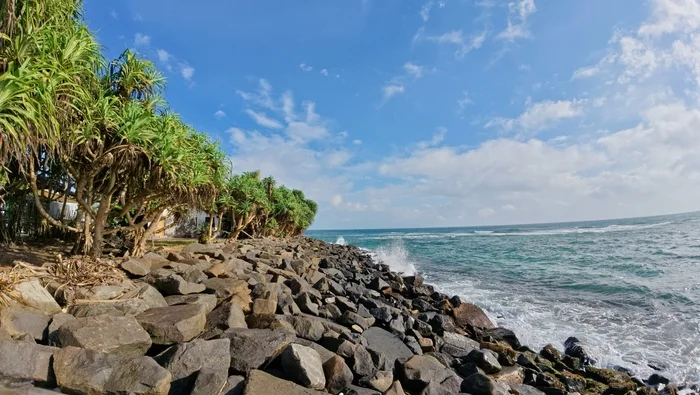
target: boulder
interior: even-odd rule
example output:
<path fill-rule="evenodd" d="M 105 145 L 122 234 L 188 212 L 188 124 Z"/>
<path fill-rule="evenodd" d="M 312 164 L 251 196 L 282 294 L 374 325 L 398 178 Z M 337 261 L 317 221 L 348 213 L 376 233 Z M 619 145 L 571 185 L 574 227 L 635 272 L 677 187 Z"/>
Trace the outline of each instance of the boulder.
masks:
<path fill-rule="evenodd" d="M 223 376 L 218 390 L 222 388 L 228 375 L 228 368 L 230 361 L 230 339 L 205 340 L 197 339 L 187 343 L 176 344 L 155 357 L 155 360 L 172 374 L 172 380 L 170 394 L 188 394 L 193 391 L 199 372 L 204 369 L 210 369 L 209 373 L 213 373 L 215 380 Z M 200 384 L 200 393 L 203 389 L 204 382 Z"/>
<path fill-rule="evenodd" d="M 355 344 L 351 356 L 347 360 L 352 371 L 358 376 L 367 376 L 373 374 L 376 370 L 371 354 L 367 350 L 362 344 Z"/>
<path fill-rule="evenodd" d="M 320 318 L 312 318 L 304 316 L 283 316 L 293 327 L 297 336 L 301 338 L 316 341 L 320 340 L 325 332 L 325 328 Z"/>
<path fill-rule="evenodd" d="M 587 353 L 579 339 L 575 337 L 570 337 L 564 342 L 565 348 L 565 354 L 572 357 L 580 359 L 586 365 L 592 365 L 596 363 L 596 361 L 590 357 L 591 356 Z"/>
<path fill-rule="evenodd" d="M 271 361 L 279 355 L 287 346 L 295 341 L 296 337 L 294 334 L 285 329 L 230 329 L 225 331 L 222 337 L 230 339 L 230 353 L 231 357 L 230 364 L 231 370 L 238 373 L 247 373 L 254 369 L 263 368 Z"/>
<path fill-rule="evenodd" d="M 56 346 L 60 346 L 60 342 L 58 338 L 58 329 L 64 324 L 68 322 L 77 319 L 71 315 L 66 313 L 61 312 L 51 317 L 51 322 L 48 328 L 48 333 L 49 345 Z"/>
<path fill-rule="evenodd" d="M 202 281 L 202 285 L 206 287 L 206 292 L 215 294 L 217 298 L 227 298 L 237 294 L 249 294 L 248 284 L 246 281 L 230 278 L 221 278 L 215 277 Z"/>
<path fill-rule="evenodd" d="M 120 316 L 100 315 L 102 316 L 83 317 L 68 321 L 61 326 L 57 332 L 58 341 L 62 347 L 72 346 L 128 357 L 143 356 L 150 347 L 152 343 L 148 333 L 142 328 L 133 316 Z"/>
<path fill-rule="evenodd" d="M 143 328 L 149 333 L 154 344 L 166 345 L 190 341 L 204 331 L 206 319 L 205 314 L 205 310 L 199 305 L 186 305 L 188 304 L 149 309 L 135 317 Z"/>
<path fill-rule="evenodd" d="M 51 385 L 55 383 L 52 365 L 52 361 L 53 355 L 57 348 L 17 341 L 0 341 L 0 384 L 16 384 L 31 383 L 45 385 Z"/>
<path fill-rule="evenodd" d="M 4 307 L 0 312 L 0 325 L 13 337 L 18 337 L 27 334 L 37 341 L 47 340 L 49 323 L 51 319 L 48 315 L 40 311 L 27 310 L 16 307 Z"/>
<path fill-rule="evenodd" d="M 468 303 L 463 303 L 452 310 L 453 315 L 455 319 L 455 323 L 459 326 L 465 328 L 469 327 L 480 328 L 495 328 L 495 326 L 481 308 L 475 305 Z"/>
<path fill-rule="evenodd" d="M 394 360 L 406 360 L 414 356 L 413 352 L 395 335 L 383 329 L 376 327 L 372 327 L 363 332 L 362 336 L 367 340 L 367 348 L 373 350 L 386 356 L 386 357 L 393 366 Z"/>
<path fill-rule="evenodd" d="M 493 379 L 498 382 L 509 384 L 523 384 L 525 376 L 523 367 L 519 366 L 512 366 L 504 368 L 499 372 L 497 374 L 493 375 Z M 585 379 L 584 382 L 585 385 Z"/>
<path fill-rule="evenodd" d="M 71 347 L 65 347 L 55 352 L 53 365 L 58 385 L 64 393 L 87 395 L 108 393 L 117 394 L 166 395 L 170 389 L 171 374 L 165 369 L 158 365 L 152 358 L 143 356 L 133 357 L 119 356 L 86 349 Z"/>
<path fill-rule="evenodd" d="M 510 392 L 515 395 L 545 395 L 545 393 L 529 385 L 520 384 L 516 384 L 510 383 L 509 386 L 511 390 Z"/>
<path fill-rule="evenodd" d="M 384 394 L 385 395 L 405 395 L 405 393 L 401 384 L 399 381 L 395 381 L 391 386 Z"/>
<path fill-rule="evenodd" d="M 286 376 L 290 379 L 305 387 L 319 390 L 323 390 L 326 385 L 325 377 L 320 355 L 314 349 L 297 344 L 289 344 L 280 355 L 281 362 Z"/>
<path fill-rule="evenodd" d="M 217 299 L 215 295 L 209 294 L 193 294 L 191 295 L 174 295 L 165 297 L 165 300 L 169 306 L 175 305 L 188 304 L 193 304 L 200 305 L 204 307 L 206 313 L 208 313 L 215 309 L 217 304 Z M 165 307 L 163 306 L 153 306 L 156 307 Z"/>
<path fill-rule="evenodd" d="M 208 368 L 204 368 L 198 372 L 196 379 L 190 392 L 186 393 L 193 395 L 201 395 L 220 394 L 227 383 L 227 371 L 225 370 Z M 170 395 L 174 392 L 171 390 Z"/>
<path fill-rule="evenodd" d="M 458 388 L 461 381 L 454 372 L 443 365 L 433 356 L 425 355 L 419 356 L 414 356 L 401 366 L 401 372 L 406 381 L 405 383 L 408 390 L 419 391 L 432 382 L 442 385 L 444 384 L 450 387 L 454 387 L 456 382 Z"/>
<path fill-rule="evenodd" d="M 481 347 L 479 343 L 463 335 L 455 333 L 446 332 L 442 335 L 444 343 L 440 351 L 456 358 L 462 358 L 467 356 L 473 350 L 477 350 Z"/>
<path fill-rule="evenodd" d="M 361 380 L 362 385 L 366 381 L 367 386 L 377 390 L 378 391 L 383 393 L 387 391 L 391 387 L 393 383 L 393 371 L 378 371 L 371 376 L 368 376 L 366 380 Z"/>
<path fill-rule="evenodd" d="M 476 350 L 471 351 L 466 358 L 467 361 L 474 363 L 486 373 L 489 374 L 493 374 L 497 373 L 501 371 L 502 367 L 498 361 L 497 356 L 493 351 L 485 349 L 486 350 L 478 350 L 474 349 Z"/>
<path fill-rule="evenodd" d="M 610 369 L 604 369 L 588 366 L 586 369 L 587 376 L 599 382 L 601 382 L 609 386 L 609 392 L 615 394 L 623 394 L 629 391 L 634 391 L 637 386 L 630 375 L 626 373 Z"/>
<path fill-rule="evenodd" d="M 512 348 L 516 350 L 520 349 L 522 347 L 520 342 L 516 334 L 511 330 L 504 328 L 497 328 L 485 329 L 480 332 L 480 336 L 485 340 L 489 340 L 489 341 L 506 343 Z"/>
<path fill-rule="evenodd" d="M 343 358 L 337 355 L 334 355 L 323 364 L 323 370 L 325 375 L 327 391 L 333 394 L 338 394 L 349 385 L 353 382 L 353 374 L 352 372 L 345 362 Z"/>
<path fill-rule="evenodd" d="M 242 395 L 245 387 L 245 376 L 233 375 L 235 376 L 229 376 L 223 390 L 221 391 L 221 395 Z"/>
<path fill-rule="evenodd" d="M 206 315 L 206 329 L 209 330 L 216 328 L 224 330 L 231 328 L 248 328 L 246 322 L 246 318 L 240 306 L 232 303 L 225 303 Z"/>
<path fill-rule="evenodd" d="M 76 317 L 85 317 L 106 314 L 121 315 L 126 314 L 133 315 L 137 315 L 148 309 L 158 307 L 163 307 L 168 305 L 163 296 L 153 287 L 147 284 L 140 284 L 142 285 L 126 293 L 116 300 L 102 301 L 77 301 L 69 307 L 67 312 Z"/>
<path fill-rule="evenodd" d="M 259 299 L 254 299 L 252 310 L 252 314 L 275 314 L 277 310 L 277 301 L 272 299 Z"/>
<path fill-rule="evenodd" d="M 378 277 L 376 277 L 368 284 L 368 288 L 376 291 L 381 292 L 385 289 L 390 288 L 390 286 L 387 282 L 382 279 Z"/>
<path fill-rule="evenodd" d="M 252 370 L 248 376 L 243 394 L 246 395 L 268 395 L 272 394 L 293 395 L 322 395 L 326 393 L 301 386 L 293 382 L 281 379 L 259 370 Z"/>
<path fill-rule="evenodd" d="M 179 275 L 163 269 L 159 269 L 151 272 L 145 279 L 148 283 L 152 285 L 164 295 L 184 295 L 205 292 L 205 285 L 193 283 L 189 282 Z"/>
<path fill-rule="evenodd" d="M 308 293 L 306 292 L 302 292 L 294 299 L 300 310 L 306 313 L 311 314 L 317 316 L 319 315 L 318 305 L 312 301 Z"/>
<path fill-rule="evenodd" d="M 355 325 L 359 326 L 363 331 L 367 329 L 372 326 L 375 320 L 374 318 L 365 318 L 356 313 L 349 311 L 345 311 L 338 320 L 338 322 L 344 325 L 351 327 Z"/>
<path fill-rule="evenodd" d="M 151 264 L 148 260 L 139 258 L 130 258 L 120 264 L 121 269 L 135 277 L 141 277 L 145 276 L 149 274 L 151 270 Z"/>
<path fill-rule="evenodd" d="M 61 311 L 61 308 L 51 295 L 41 284 L 38 280 L 32 280 L 17 284 L 14 288 L 18 301 L 25 305 L 44 312 L 49 315 L 52 315 Z"/>
<path fill-rule="evenodd" d="M 544 346 L 542 350 L 540 351 L 540 355 L 546 359 L 552 362 L 561 362 L 563 359 L 561 352 L 554 347 L 553 345 L 549 344 L 545 346 Z"/>
<path fill-rule="evenodd" d="M 509 395 L 509 387 L 505 384 L 496 382 L 483 373 L 475 373 L 464 379 L 461 385 L 461 392 L 468 393 L 474 395 Z"/>

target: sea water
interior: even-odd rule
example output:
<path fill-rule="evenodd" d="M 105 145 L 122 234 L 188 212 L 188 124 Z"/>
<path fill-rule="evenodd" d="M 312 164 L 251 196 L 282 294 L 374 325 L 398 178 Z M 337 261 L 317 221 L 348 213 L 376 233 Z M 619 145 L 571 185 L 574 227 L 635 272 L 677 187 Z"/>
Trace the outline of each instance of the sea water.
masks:
<path fill-rule="evenodd" d="M 662 374 L 679 383 L 700 383 L 700 213 L 667 216 L 588 222 L 467 228 L 318 231 L 307 231 L 307 236 L 341 244 L 351 244 L 367 249 L 376 259 L 389 265 L 393 270 L 407 274 L 420 273 L 442 293 L 459 295 L 483 308 L 495 323 L 514 330 L 524 344 L 537 350 L 550 342 L 562 350 L 564 340 L 570 336 L 577 336 L 600 365 L 607 367 L 621 366 L 629 369 L 642 379 L 655 372 L 649 365 L 662 368 Z"/>

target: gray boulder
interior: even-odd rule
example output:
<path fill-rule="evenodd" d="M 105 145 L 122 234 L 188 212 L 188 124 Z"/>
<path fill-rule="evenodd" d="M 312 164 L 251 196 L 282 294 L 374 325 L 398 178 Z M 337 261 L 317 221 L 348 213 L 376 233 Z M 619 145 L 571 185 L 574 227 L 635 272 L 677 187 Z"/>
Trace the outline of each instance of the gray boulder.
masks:
<path fill-rule="evenodd" d="M 148 333 L 142 328 L 133 316 L 118 316 L 102 315 L 91 317 L 84 317 L 66 322 L 57 330 L 57 338 L 62 347 L 71 346 L 89 349 L 106 353 L 124 356 L 143 356 L 150 347 L 152 343 Z"/>
<path fill-rule="evenodd" d="M 405 360 L 413 357 L 413 353 L 397 336 L 383 329 L 376 327 L 372 327 L 363 332 L 362 336 L 367 340 L 367 348 L 385 355 L 392 365 L 396 359 Z"/>
<path fill-rule="evenodd" d="M 151 270 L 151 264 L 148 260 L 139 258 L 130 258 L 120 264 L 121 269 L 132 275 L 137 277 L 141 277 L 145 276 L 149 274 Z"/>
<path fill-rule="evenodd" d="M 248 376 L 245 389 L 243 395 L 268 395 L 272 394 L 291 395 L 323 395 L 325 392 L 318 391 L 301 386 L 293 382 L 281 379 L 259 370 L 252 370 Z"/>
<path fill-rule="evenodd" d="M 227 298 L 237 294 L 249 294 L 248 284 L 246 281 L 230 278 L 217 278 L 215 277 L 202 281 L 202 285 L 206 287 L 206 292 L 215 294 L 217 298 Z"/>
<path fill-rule="evenodd" d="M 43 312 L 27 310 L 15 307 L 7 307 L 0 309 L 0 325 L 13 337 L 18 337 L 27 334 L 37 341 L 42 341 L 46 339 L 48 335 L 48 327 L 51 318 Z"/>
<path fill-rule="evenodd" d="M 348 367 L 343 358 L 337 355 L 334 355 L 324 363 L 323 368 L 326 380 L 326 390 L 332 394 L 338 394 L 349 385 L 353 382 L 353 374 L 350 368 Z"/>
<path fill-rule="evenodd" d="M 230 339 L 230 356 L 231 354 L 230 366 L 232 371 L 240 373 L 247 373 L 254 369 L 263 368 L 283 351 L 286 346 L 292 343 L 296 340 L 296 335 L 285 329 L 229 329 L 223 333 L 222 337 Z"/>
<path fill-rule="evenodd" d="M 444 343 L 441 349 L 442 352 L 456 358 L 462 358 L 467 356 L 471 351 L 480 349 L 480 344 L 474 340 L 462 335 L 456 333 L 446 332 L 443 335 Z"/>
<path fill-rule="evenodd" d="M 0 341 L 0 384 L 14 384 L 31 383 L 45 385 L 50 385 L 55 383 L 52 365 L 52 357 L 57 348 L 17 341 Z"/>
<path fill-rule="evenodd" d="M 68 313 L 76 317 L 82 317 L 106 314 L 119 315 L 129 314 L 130 315 L 137 315 L 146 310 L 157 307 L 164 307 L 168 305 L 163 296 L 153 287 L 147 284 L 141 284 L 140 286 L 126 293 L 116 300 L 102 301 L 79 301 L 68 307 Z"/>
<path fill-rule="evenodd" d="M 235 376 L 229 376 L 225 385 L 221 393 L 223 395 L 242 395 L 245 387 L 245 376 L 233 375 Z"/>
<path fill-rule="evenodd" d="M 483 373 L 476 373 L 469 376 L 463 380 L 461 387 L 461 392 L 469 393 L 475 395 L 508 395 L 510 391 L 508 386 L 505 384 L 496 382 Z"/>
<path fill-rule="evenodd" d="M 217 299 L 215 295 L 209 294 L 192 294 L 190 295 L 173 295 L 165 297 L 165 300 L 169 306 L 175 305 L 188 304 L 192 304 L 201 305 L 204 309 L 206 313 L 209 313 L 215 309 L 217 305 Z M 152 306 L 155 307 L 165 307 L 163 306 Z"/>
<path fill-rule="evenodd" d="M 468 354 L 466 360 L 474 363 L 486 373 L 489 374 L 493 374 L 497 373 L 501 371 L 502 367 L 498 361 L 498 356 L 493 351 L 486 349 L 482 350 L 474 350 Z"/>
<path fill-rule="evenodd" d="M 205 310 L 199 305 L 186 304 L 150 309 L 138 315 L 136 318 L 141 325 L 150 335 L 153 343 L 157 344 L 166 345 L 185 342 L 192 340 L 204 331 L 206 319 Z"/>
<path fill-rule="evenodd" d="M 32 280 L 17 284 L 14 288 L 18 301 L 25 305 L 44 312 L 49 315 L 57 313 L 61 311 L 61 308 L 51 295 L 41 284 L 38 280 Z"/>
<path fill-rule="evenodd" d="M 179 275 L 163 269 L 159 269 L 150 273 L 145 279 L 150 284 L 160 291 L 163 295 L 183 295 L 199 293 L 203 292 L 206 289 L 204 285 L 189 282 Z"/>
<path fill-rule="evenodd" d="M 227 370 L 208 368 L 202 368 L 197 374 L 196 379 L 190 392 L 186 394 L 197 395 L 203 395 L 220 394 L 227 383 Z M 173 394 L 172 389 L 170 394 Z"/>
<path fill-rule="evenodd" d="M 155 357 L 155 360 L 172 374 L 172 380 L 170 394 L 188 394 L 193 391 L 196 381 L 200 380 L 197 374 L 205 368 L 211 370 L 205 375 L 212 375 L 213 379 L 217 379 L 223 377 L 219 389 L 221 389 L 228 375 L 228 368 L 230 361 L 230 339 L 220 339 L 208 341 L 197 339 L 190 342 L 174 345 Z M 200 383 L 200 392 L 204 390 L 204 383 Z"/>
<path fill-rule="evenodd" d="M 401 370 L 408 390 L 419 391 L 432 382 L 447 387 L 454 387 L 455 383 L 458 390 L 462 380 L 450 369 L 446 367 L 435 358 L 429 355 L 424 355 L 420 356 L 416 355 L 401 366 Z"/>
<path fill-rule="evenodd" d="M 297 344 L 291 344 L 284 349 L 280 356 L 281 362 L 286 376 L 304 387 L 320 390 L 325 389 L 326 381 L 320 355 L 314 349 Z"/>
<path fill-rule="evenodd" d="M 231 328 L 248 328 L 245 315 L 239 305 L 232 303 L 225 303 L 215 309 L 206 316 L 206 330 L 217 329 L 225 330 Z"/>

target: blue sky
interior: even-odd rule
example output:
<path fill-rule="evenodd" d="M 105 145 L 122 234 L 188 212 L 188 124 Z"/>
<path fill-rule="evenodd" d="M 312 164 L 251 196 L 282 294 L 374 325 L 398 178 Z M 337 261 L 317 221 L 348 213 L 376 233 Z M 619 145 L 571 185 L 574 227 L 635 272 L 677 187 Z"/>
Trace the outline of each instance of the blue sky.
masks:
<path fill-rule="evenodd" d="M 302 189 L 321 206 L 314 228 L 375 228 L 474 225 L 595 219 L 699 210 L 700 149 L 700 0 L 549 0 L 462 0 L 234 1 L 212 0 L 194 4 L 178 0 L 128 0 L 117 2 L 85 0 L 85 18 L 111 59 L 129 46 L 155 61 L 168 79 L 167 100 L 186 122 L 220 140 L 237 171 L 259 169 L 291 187 Z"/>

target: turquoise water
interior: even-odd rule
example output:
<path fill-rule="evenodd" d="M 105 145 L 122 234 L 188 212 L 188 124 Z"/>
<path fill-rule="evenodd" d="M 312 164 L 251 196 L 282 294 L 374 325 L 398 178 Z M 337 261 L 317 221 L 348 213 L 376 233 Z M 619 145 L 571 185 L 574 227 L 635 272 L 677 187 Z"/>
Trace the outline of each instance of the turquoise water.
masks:
<path fill-rule="evenodd" d="M 653 372 L 647 365 L 651 363 L 666 365 L 665 374 L 679 383 L 700 383 L 700 213 L 658 217 L 555 224 L 428 229 L 308 231 L 307 236 L 327 241 L 351 244 L 370 250 L 376 258 L 388 264 L 396 271 L 408 273 L 417 271 L 444 293 L 460 295 L 485 309 L 494 322 L 514 330 L 525 344 L 538 349 L 549 342 L 561 347 L 568 336 L 578 336 L 602 365 L 628 367 L 643 379 Z"/>

